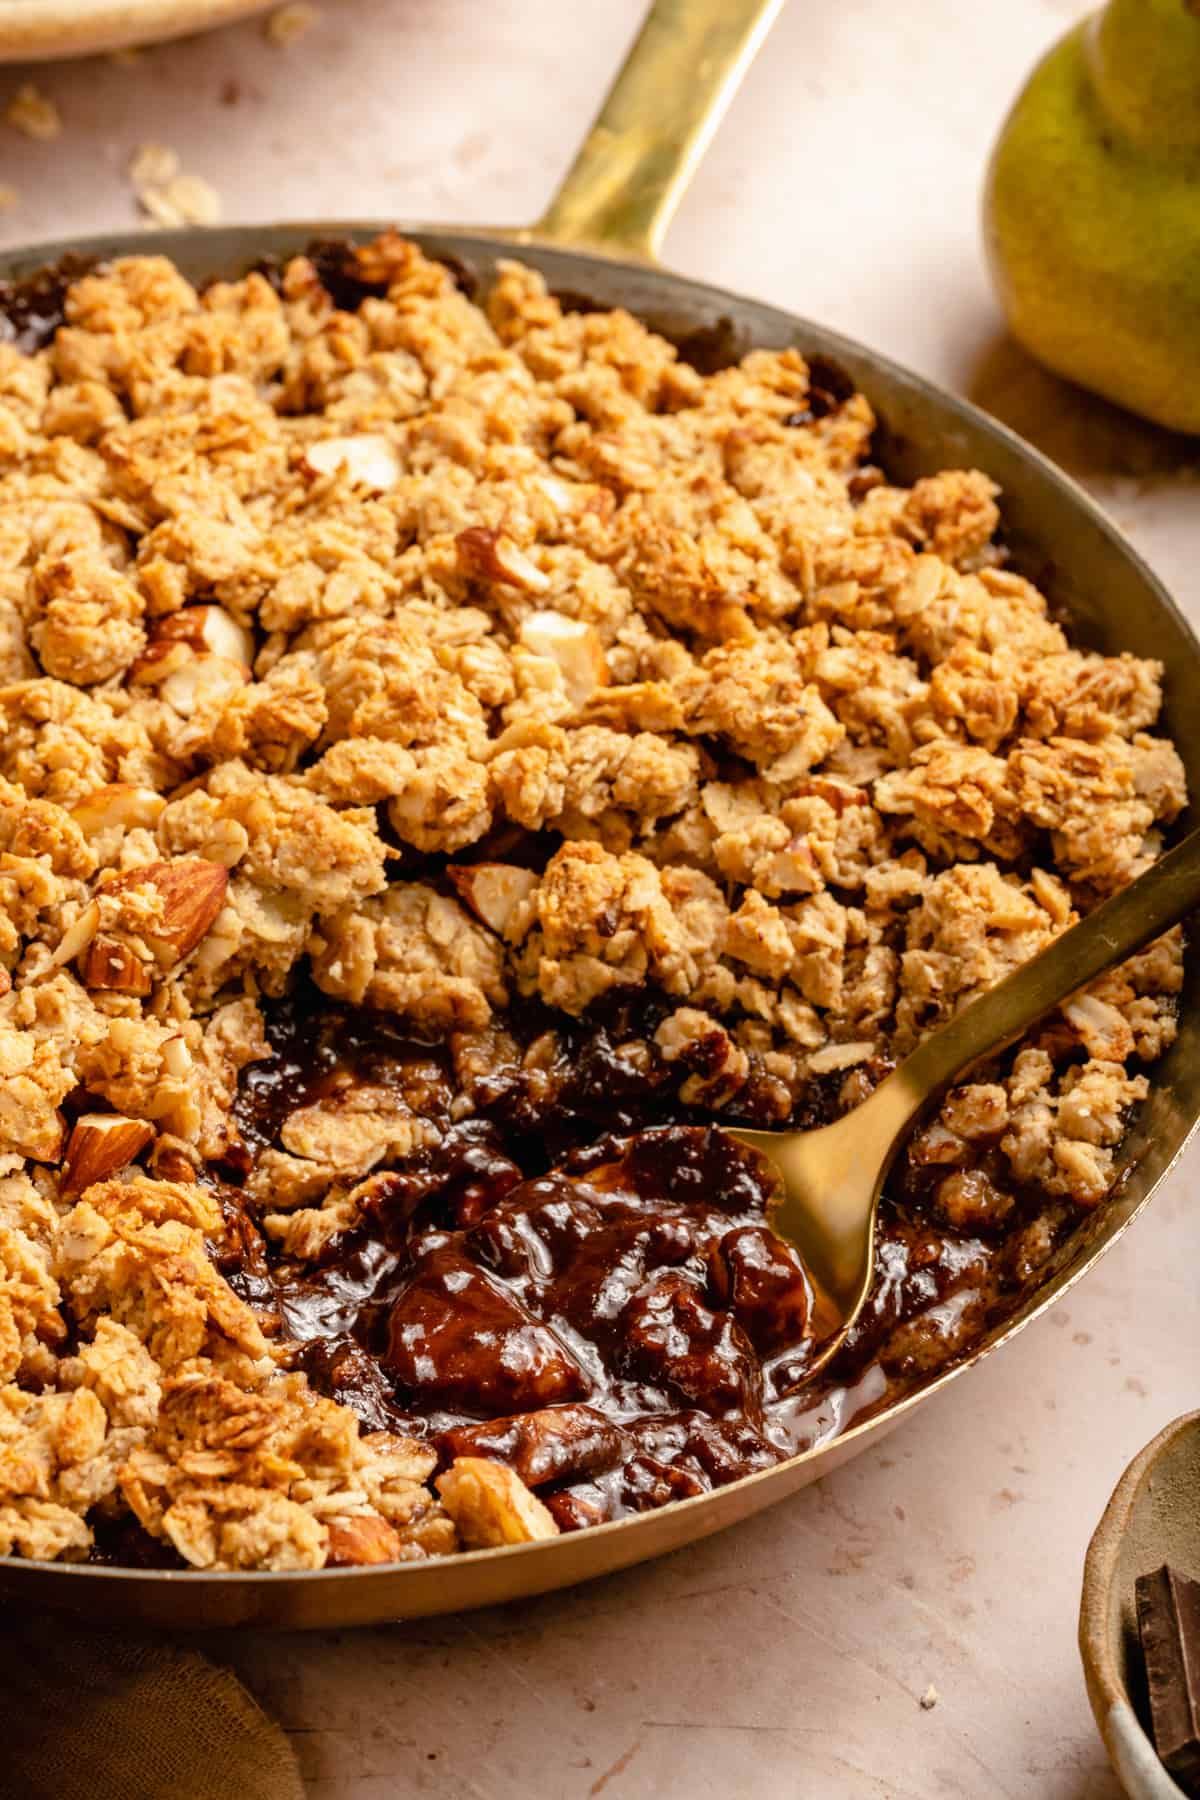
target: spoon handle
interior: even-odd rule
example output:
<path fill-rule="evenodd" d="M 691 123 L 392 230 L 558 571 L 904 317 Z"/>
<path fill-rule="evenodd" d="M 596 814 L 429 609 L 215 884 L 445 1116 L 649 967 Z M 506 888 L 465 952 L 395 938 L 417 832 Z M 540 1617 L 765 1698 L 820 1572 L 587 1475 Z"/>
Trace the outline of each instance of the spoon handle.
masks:
<path fill-rule="evenodd" d="M 1123 890 L 1113 895 L 1039 953 L 968 1005 L 941 1028 L 923 1041 L 879 1088 L 894 1087 L 895 1101 L 908 1117 L 963 1074 L 973 1063 L 1010 1045 L 1032 1025 L 1104 971 L 1137 952 L 1200 906 L 1200 830 L 1194 831 Z"/>

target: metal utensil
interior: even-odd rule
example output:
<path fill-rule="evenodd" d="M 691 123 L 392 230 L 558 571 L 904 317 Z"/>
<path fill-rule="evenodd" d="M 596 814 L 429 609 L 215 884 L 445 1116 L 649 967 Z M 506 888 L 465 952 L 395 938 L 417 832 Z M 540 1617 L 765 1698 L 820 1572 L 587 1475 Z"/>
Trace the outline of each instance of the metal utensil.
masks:
<path fill-rule="evenodd" d="M 977 465 L 1003 487 L 1006 542 L 1016 566 L 1033 574 L 1080 642 L 1157 660 L 1165 667 L 1166 721 L 1194 789 L 1200 791 L 1200 645 L 1158 579 L 1080 487 L 1013 433 L 972 406 L 835 331 L 786 311 L 658 269 L 651 262 L 686 176 L 729 99 L 755 40 L 777 8 L 728 0 L 659 0 L 555 202 L 539 227 L 522 233 L 402 226 L 428 253 L 468 266 L 483 289 L 513 248 L 557 290 L 586 295 L 598 307 L 624 306 L 668 335 L 718 334 L 735 357 L 751 347 L 788 348 L 831 358 L 866 393 L 881 422 L 876 453 L 894 479 L 907 484 L 942 468 Z M 752 1515 L 854 1457 L 1062 1297 L 1137 1216 L 1180 1151 L 1200 1115 L 1200 959 L 1188 959 L 1177 1042 L 1155 1067 L 1152 1090 L 1119 1154 L 1123 1177 L 1114 1196 L 1077 1231 L 1008 1315 L 951 1369 L 802 1455 L 712 1492 L 637 1517 L 538 1543 L 407 1565 L 264 1574 L 178 1572 L 0 1559 L 0 1607 L 64 1608 L 105 1624 L 132 1622 L 175 1630 L 237 1626 L 321 1628 L 459 1611 L 552 1590 L 661 1555 Z M 161 253 L 197 282 L 237 275 L 263 257 L 295 256 L 316 236 L 364 241 L 395 220 L 326 221 L 117 234 L 44 244 L 0 257 L 0 277 L 17 278 L 71 254 L 94 258 Z"/>
<path fill-rule="evenodd" d="M 833 1124 L 813 1130 L 777 1131 L 731 1128 L 730 1135 L 770 1158 L 784 1185 L 769 1217 L 774 1230 L 798 1250 L 812 1278 L 817 1299 L 813 1325 L 822 1349 L 804 1371 L 806 1381 L 835 1355 L 864 1305 L 872 1286 L 876 1213 L 889 1170 L 915 1124 L 971 1066 L 1011 1045 L 1041 1018 L 1109 968 L 1137 952 L 1200 905 L 1200 831 L 1195 831 L 1122 891 L 1113 896 L 931 1034 L 858 1106 Z"/>

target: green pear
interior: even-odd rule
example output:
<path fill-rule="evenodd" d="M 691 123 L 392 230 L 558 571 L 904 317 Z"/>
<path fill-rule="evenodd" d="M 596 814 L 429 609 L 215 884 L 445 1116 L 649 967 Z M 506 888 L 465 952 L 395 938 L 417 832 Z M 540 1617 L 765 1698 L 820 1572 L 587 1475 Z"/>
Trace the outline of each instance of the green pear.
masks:
<path fill-rule="evenodd" d="M 1200 0 L 1113 0 L 1062 39 L 1035 69 L 1002 128 L 988 168 L 984 205 L 985 241 L 997 291 L 1014 337 L 1047 367 L 1165 426 L 1200 433 Z"/>

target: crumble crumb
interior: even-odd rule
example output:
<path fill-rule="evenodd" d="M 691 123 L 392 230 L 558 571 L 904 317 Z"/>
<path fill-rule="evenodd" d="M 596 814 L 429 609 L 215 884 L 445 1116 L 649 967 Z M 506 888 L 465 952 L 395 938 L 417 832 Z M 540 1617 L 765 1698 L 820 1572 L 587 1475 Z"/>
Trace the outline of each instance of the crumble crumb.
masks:
<path fill-rule="evenodd" d="M 264 34 L 269 42 L 279 47 L 287 47 L 308 33 L 317 23 L 321 16 L 320 8 L 303 0 L 295 0 L 295 3 L 279 7 L 269 15 L 264 26 Z"/>
<path fill-rule="evenodd" d="M 180 168 L 179 158 L 176 152 L 168 146 L 153 142 L 141 144 L 131 158 L 128 167 L 129 177 L 135 188 L 164 187 L 178 175 Z"/>
<path fill-rule="evenodd" d="M 4 114 L 5 122 L 23 135 L 37 141 L 53 141 L 60 136 L 62 129 L 62 118 L 56 102 L 44 93 L 32 82 L 26 82 L 19 87 L 6 107 Z"/>
<path fill-rule="evenodd" d="M 179 172 L 160 184 L 145 184 L 138 189 L 138 202 L 152 224 L 167 227 L 216 224 L 222 216 L 221 200 L 216 190 L 203 177 Z"/>

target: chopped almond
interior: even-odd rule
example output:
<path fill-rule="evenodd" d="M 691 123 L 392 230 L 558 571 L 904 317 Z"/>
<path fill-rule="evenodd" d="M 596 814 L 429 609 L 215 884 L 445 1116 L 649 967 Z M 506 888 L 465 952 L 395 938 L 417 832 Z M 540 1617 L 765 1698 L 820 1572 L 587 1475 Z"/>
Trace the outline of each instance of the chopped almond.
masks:
<path fill-rule="evenodd" d="M 151 992 L 153 976 L 149 965 L 139 957 L 127 942 L 108 934 L 99 934 L 92 939 L 85 952 L 80 967 L 81 977 L 86 987 L 145 995 Z"/>
<path fill-rule="evenodd" d="M 539 610 L 524 621 L 520 631 L 521 642 L 535 654 L 553 660 L 560 669 L 569 699 L 577 710 L 608 678 L 607 663 L 602 642 L 594 627 L 582 621 L 572 619 L 554 610 Z"/>
<path fill-rule="evenodd" d="M 328 476 L 343 470 L 353 483 L 377 491 L 383 491 L 395 485 L 400 475 L 399 459 L 390 441 L 380 434 L 363 434 L 350 437 L 322 439 L 308 446 L 305 452 L 305 460 L 312 473 Z"/>
<path fill-rule="evenodd" d="M 504 582 L 530 592 L 544 592 L 550 587 L 550 579 L 507 537 L 496 531 L 481 527 L 471 527 L 459 533 L 456 540 L 459 566 L 464 574 L 473 579 Z"/>
<path fill-rule="evenodd" d="M 538 885 L 538 877 L 533 871 L 499 862 L 465 866 L 450 865 L 447 873 L 458 894 L 484 924 L 501 936 L 505 935 L 517 908 Z"/>
<path fill-rule="evenodd" d="M 60 966 L 72 960 L 85 951 L 96 935 L 99 923 L 100 911 L 98 903 L 93 900 L 85 906 L 75 921 L 68 927 L 51 958 L 51 966 Z"/>
<path fill-rule="evenodd" d="M 383 1518 L 372 1514 L 359 1514 L 331 1520 L 328 1525 L 328 1550 L 326 1566 L 346 1566 L 384 1563 L 398 1560 L 403 1544 L 397 1531 Z"/>
<path fill-rule="evenodd" d="M 223 906 L 228 882 L 228 871 L 222 864 L 199 858 L 184 858 L 169 862 L 152 863 L 127 871 L 110 882 L 104 891 L 109 895 L 152 884 L 160 893 L 164 904 L 161 922 L 156 929 L 139 932 L 164 964 L 174 963 L 189 954 L 208 931 Z"/>
<path fill-rule="evenodd" d="M 154 1126 L 145 1121 L 118 1114 L 87 1113 L 79 1116 L 71 1132 L 66 1149 L 62 1194 L 71 1197 L 100 1181 L 106 1180 L 133 1161 L 155 1136 Z"/>
<path fill-rule="evenodd" d="M 112 829 L 154 828 L 166 804 L 166 799 L 152 789 L 125 783 L 111 783 L 98 788 L 77 802 L 71 809 L 72 816 L 87 837 Z"/>
<path fill-rule="evenodd" d="M 201 655 L 210 654 L 244 664 L 248 669 L 254 660 L 254 640 L 247 628 L 236 621 L 223 607 L 213 604 L 187 607 L 162 619 L 154 633 L 152 642 L 182 642 Z"/>

